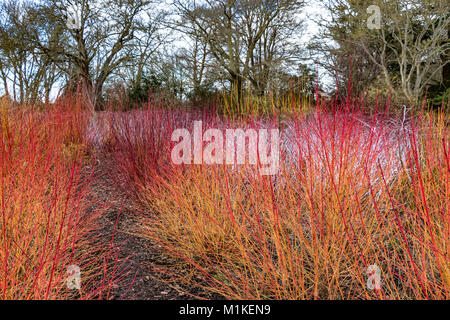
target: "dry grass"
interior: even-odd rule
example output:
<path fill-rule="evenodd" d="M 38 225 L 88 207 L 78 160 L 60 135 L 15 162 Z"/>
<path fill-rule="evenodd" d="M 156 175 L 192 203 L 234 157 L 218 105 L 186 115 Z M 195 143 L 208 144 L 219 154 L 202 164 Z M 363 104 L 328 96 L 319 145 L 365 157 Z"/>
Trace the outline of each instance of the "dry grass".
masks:
<path fill-rule="evenodd" d="M 64 100 L 44 112 L 25 109 L 9 109 L 3 106 L 0 110 L 0 279 L 0 299 L 30 299 L 107 298 L 110 288 L 115 282 L 115 250 L 97 236 L 98 218 L 105 209 L 88 196 L 92 172 L 85 169 L 86 147 L 83 137 L 87 116 L 73 101 Z M 76 264 L 81 270 L 81 287 L 78 291 L 67 289 L 68 267 Z"/>
<path fill-rule="evenodd" d="M 283 128 L 282 167 L 277 176 L 259 176 L 253 167 L 210 166 L 206 165 L 173 166 L 167 156 L 170 152 L 170 134 L 155 135 L 179 127 L 189 128 L 189 115 L 178 121 L 161 121 L 161 114 L 152 109 L 144 112 L 151 116 L 137 119 L 140 134 L 129 140 L 130 129 L 122 125 L 116 132 L 115 154 L 118 161 L 117 181 L 145 209 L 137 235 L 157 241 L 179 262 L 166 268 L 163 272 L 172 274 L 174 281 L 181 281 L 235 299 L 448 299 L 450 279 L 449 268 L 449 137 L 443 114 L 393 123 L 382 117 L 367 119 L 344 107 L 334 113 L 318 111 L 307 118 L 294 113 L 294 120 L 279 125 Z M 381 290 L 368 290 L 368 267 L 374 263 L 381 269 Z M 204 121 L 205 127 L 235 125 L 226 119 Z M 251 121 L 251 125 L 258 127 L 263 123 Z"/>

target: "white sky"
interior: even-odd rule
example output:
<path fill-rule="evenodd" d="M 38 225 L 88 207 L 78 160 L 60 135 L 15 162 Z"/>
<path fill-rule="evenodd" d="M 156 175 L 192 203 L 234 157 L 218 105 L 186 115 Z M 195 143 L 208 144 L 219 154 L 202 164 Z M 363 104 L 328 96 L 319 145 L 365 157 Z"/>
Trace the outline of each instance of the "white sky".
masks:
<path fill-rule="evenodd" d="M 323 7 L 320 0 L 310 0 L 304 8 L 300 16 L 304 21 L 305 25 L 303 34 L 299 39 L 302 45 L 301 47 L 305 47 L 314 35 L 317 35 L 319 31 L 319 27 L 313 20 L 321 19 L 325 19 L 329 17 L 329 15 Z M 321 80 L 324 84 L 328 85 L 333 83 L 333 80 L 326 74 L 325 70 L 319 68 L 319 72 Z M 182 47 L 186 44 L 186 40 L 180 39 L 174 42 L 172 48 Z M 54 88 L 51 95 L 55 99 L 59 92 L 60 88 Z M 167 8 L 171 3 L 171 0 L 166 0 L 166 2 L 163 6 Z"/>

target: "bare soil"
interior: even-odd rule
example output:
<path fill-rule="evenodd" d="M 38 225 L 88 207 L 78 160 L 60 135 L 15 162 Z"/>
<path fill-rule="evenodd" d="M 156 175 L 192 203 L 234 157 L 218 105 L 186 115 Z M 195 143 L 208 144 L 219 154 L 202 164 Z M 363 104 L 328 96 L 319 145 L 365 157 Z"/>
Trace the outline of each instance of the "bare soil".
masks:
<path fill-rule="evenodd" d="M 196 287 L 187 287 L 181 284 L 167 284 L 161 280 L 161 275 L 155 273 L 155 266 L 167 265 L 170 261 L 169 257 L 165 255 L 160 246 L 146 239 L 134 235 L 133 230 L 138 222 L 137 216 L 139 211 L 136 205 L 115 187 L 115 183 L 111 178 L 111 168 L 114 164 L 112 160 L 105 157 L 97 162 L 91 187 L 93 197 L 107 206 L 107 210 L 101 219 L 100 223 L 102 227 L 99 231 L 103 240 L 110 244 L 113 234 L 115 246 L 119 246 L 119 260 L 126 260 L 128 270 L 125 276 L 114 290 L 111 299 L 142 300 L 181 300 L 204 299 L 220 299 L 221 297 L 210 293 Z"/>

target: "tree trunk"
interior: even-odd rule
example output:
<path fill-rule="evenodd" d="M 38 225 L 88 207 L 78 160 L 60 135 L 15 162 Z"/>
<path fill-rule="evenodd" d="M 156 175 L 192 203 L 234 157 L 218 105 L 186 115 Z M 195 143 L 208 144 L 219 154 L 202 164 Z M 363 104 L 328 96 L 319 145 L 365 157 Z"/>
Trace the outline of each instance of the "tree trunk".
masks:
<path fill-rule="evenodd" d="M 233 99 L 234 97 L 233 103 L 234 101 L 236 108 L 240 108 L 242 102 L 242 98 L 243 82 L 242 76 L 238 75 L 232 75 L 231 80 L 231 92 Z"/>

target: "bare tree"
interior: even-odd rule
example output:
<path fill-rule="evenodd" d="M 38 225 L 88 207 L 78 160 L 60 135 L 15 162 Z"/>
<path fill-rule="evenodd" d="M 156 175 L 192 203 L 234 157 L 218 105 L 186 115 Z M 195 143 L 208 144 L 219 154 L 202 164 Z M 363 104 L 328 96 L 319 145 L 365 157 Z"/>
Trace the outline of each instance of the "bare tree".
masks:
<path fill-rule="evenodd" d="M 276 1 L 254 0 L 206 0 L 199 3 L 195 1 L 176 0 L 175 5 L 183 19 L 188 22 L 185 26 L 192 26 L 189 32 L 197 34 L 203 43 L 207 44 L 210 53 L 215 60 L 216 66 L 226 75 L 232 90 L 236 92 L 238 103 L 240 100 L 244 82 L 248 81 L 256 87 L 261 86 L 263 77 L 261 73 L 254 69 L 268 67 L 273 65 L 268 57 L 263 54 L 263 47 L 269 55 L 269 36 L 279 39 L 282 33 L 280 29 L 268 35 L 267 31 L 283 25 L 292 20 L 295 15 L 302 6 L 304 1 L 296 0 L 280 0 Z M 259 43 L 263 38 L 267 40 L 260 48 L 259 60 L 255 57 Z"/>
<path fill-rule="evenodd" d="M 134 39 L 136 31 L 141 25 L 143 12 L 148 9 L 153 1 L 147 0 L 43 0 L 42 4 L 33 7 L 35 15 L 48 22 L 52 28 L 51 33 L 59 35 L 57 45 L 51 45 L 55 42 L 45 42 L 41 33 L 32 30 L 27 33 L 28 40 L 33 46 L 54 63 L 69 76 L 71 82 L 77 84 L 81 83 L 91 102 L 91 107 L 96 106 L 101 100 L 102 91 L 106 81 L 116 69 L 122 66 L 131 59 L 124 50 Z M 68 25 L 68 19 L 74 14 L 78 17 L 72 26 Z M 15 22 L 20 26 L 20 21 Z M 22 26 L 25 30 L 27 26 Z"/>
<path fill-rule="evenodd" d="M 208 74 L 212 67 L 211 55 L 209 51 L 207 42 L 202 41 L 198 28 L 195 24 L 191 24 L 185 31 L 184 35 L 188 44 L 176 52 L 178 58 L 184 69 L 187 70 L 186 75 L 192 89 L 190 96 L 194 100 L 202 96 L 202 91 L 211 83 L 205 83 L 205 79 L 207 78 Z"/>
<path fill-rule="evenodd" d="M 360 89 L 364 89 L 373 85 L 377 87 L 381 84 L 390 91 L 401 95 L 411 104 L 416 104 L 423 96 L 428 86 L 443 80 L 443 70 L 449 63 L 450 43 L 448 39 L 448 31 L 450 20 L 447 1 L 433 0 L 400 0 L 394 1 L 370 0 L 330 0 L 327 6 L 331 15 L 331 21 L 323 22 L 324 31 L 313 48 L 328 59 L 319 59 L 318 62 L 325 64 L 328 70 L 339 75 L 346 74 L 352 58 L 352 83 L 358 83 Z M 370 15 L 366 10 L 370 5 L 378 5 L 382 16 L 380 28 L 368 28 L 367 21 Z M 323 42 L 325 36 L 335 42 Z"/>
<path fill-rule="evenodd" d="M 121 68 L 116 70 L 114 74 L 124 82 L 132 90 L 142 85 L 144 78 L 149 71 L 155 68 L 155 64 L 159 63 L 161 51 L 164 51 L 169 42 L 170 31 L 159 32 L 164 26 L 167 14 L 166 12 L 159 10 L 151 10 L 147 9 L 143 14 L 143 19 L 138 22 L 134 33 L 134 37 L 124 49 L 125 54 L 128 58 Z"/>
<path fill-rule="evenodd" d="M 413 1 L 409 0 L 396 3 L 383 4 L 383 8 L 386 12 L 383 22 L 385 26 L 370 36 L 382 42 L 381 51 L 378 57 L 371 54 L 365 41 L 360 40 L 361 47 L 365 50 L 369 57 L 380 69 L 383 73 L 386 83 L 390 88 L 394 88 L 394 79 L 388 68 L 391 63 L 395 63 L 398 68 L 400 76 L 400 87 L 403 93 L 411 103 L 417 103 L 424 91 L 437 77 L 441 73 L 444 66 L 448 64 L 449 60 L 443 60 L 442 56 L 448 56 L 450 45 L 447 30 L 450 23 L 450 15 L 448 11 L 448 3 L 444 1 Z"/>
<path fill-rule="evenodd" d="M 273 91 L 279 89 L 275 84 L 285 75 L 290 68 L 298 66 L 301 56 L 302 50 L 299 46 L 299 38 L 302 34 L 303 28 L 303 21 L 295 16 L 299 9 L 282 10 L 267 29 L 263 33 L 260 40 L 256 44 L 255 49 L 250 61 L 251 66 L 249 79 L 254 87 L 257 94 L 262 95 L 266 94 L 271 90 Z"/>
<path fill-rule="evenodd" d="M 27 33 L 31 31 L 37 33 L 42 33 L 42 30 L 46 28 L 46 24 L 40 22 L 30 9 L 30 4 L 26 5 L 19 2 L 9 1 L 2 4 L 0 8 L 2 19 L 0 25 L 0 73 L 6 95 L 11 94 L 15 101 L 22 103 L 34 103 L 43 98 L 49 103 L 50 92 L 60 75 L 55 65 L 49 59 L 42 57 L 39 53 L 26 39 Z M 48 34 L 50 38 L 55 34 Z M 22 27 L 26 25 L 26 29 Z"/>

